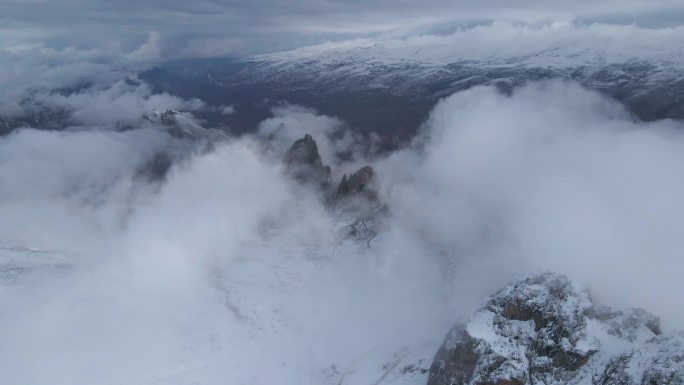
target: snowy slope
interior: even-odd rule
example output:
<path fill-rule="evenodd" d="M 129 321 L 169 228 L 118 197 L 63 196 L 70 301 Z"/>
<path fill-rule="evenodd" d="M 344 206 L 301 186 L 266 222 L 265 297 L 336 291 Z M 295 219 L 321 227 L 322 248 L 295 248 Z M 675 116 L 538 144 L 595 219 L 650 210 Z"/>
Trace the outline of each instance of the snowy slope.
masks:
<path fill-rule="evenodd" d="M 584 26 L 571 23 L 544 24 L 537 26 L 495 23 L 456 31 L 448 35 L 405 35 L 327 43 L 286 52 L 257 56 L 248 59 L 246 67 L 240 74 L 247 82 L 270 85 L 274 88 L 336 96 L 351 92 L 358 98 L 389 97 L 407 97 L 418 106 L 424 100 L 435 100 L 476 85 L 495 84 L 505 90 L 532 80 L 556 78 L 578 81 L 589 87 L 601 90 L 625 102 L 641 118 L 648 120 L 670 117 L 681 118 L 684 114 L 680 106 L 684 96 L 684 28 L 652 29 L 629 26 L 594 24 Z"/>
<path fill-rule="evenodd" d="M 85 383 L 90 366 L 111 370 L 118 367 L 104 383 L 157 384 L 263 384 L 268 383 L 309 385 L 425 384 L 433 354 L 439 343 L 444 325 L 432 328 L 418 322 L 411 307 L 401 312 L 391 300 L 416 295 L 415 288 L 401 288 L 400 282 L 385 282 L 381 286 L 364 246 L 349 243 L 336 250 L 314 249 L 302 257 L 299 250 L 261 244 L 243 244 L 242 255 L 210 275 L 210 291 L 186 293 L 174 301 L 183 304 L 185 295 L 192 295 L 192 301 L 183 305 L 183 312 L 165 320 L 173 329 L 173 335 L 150 333 L 138 336 L 143 344 L 130 339 L 136 335 L 117 335 L 128 327 L 126 319 L 122 325 L 91 325 L 92 330 L 81 330 L 79 324 L 88 325 L 94 315 L 66 316 L 75 325 L 67 327 L 60 325 L 60 318 L 53 313 L 69 302 L 57 302 L 43 309 L 33 309 L 37 315 L 51 314 L 53 318 L 45 318 L 48 333 L 75 328 L 75 341 L 34 352 L 41 366 L 54 360 L 46 357 L 59 346 L 60 360 L 67 370 L 77 371 L 55 378 L 59 382 L 69 378 L 76 383 Z M 3 243 L 0 249 L 0 302 L 4 309 L 16 310 L 23 294 L 38 291 L 50 299 L 39 279 L 54 280 L 73 269 L 84 269 L 70 264 L 73 259 Z M 91 312 L 103 306 L 118 309 L 120 305 L 98 296 L 99 284 L 80 288 L 75 285 L 69 292 L 87 290 L 79 294 L 76 309 Z M 102 339 L 111 326 L 118 337 L 88 348 L 90 356 L 86 358 L 70 350 L 87 343 L 90 338 Z M 136 347 L 130 355 L 146 362 L 143 368 L 133 367 L 125 356 L 115 358 L 122 366 L 109 364 L 104 357 L 114 357 L 129 344 Z M 149 323 L 150 315 L 131 314 L 125 318 Z M 34 379 L 26 378 L 27 384 L 42 382 L 45 374 L 37 373 Z M 344 289 L 344 283 L 355 279 L 361 286 Z M 32 342 L 28 336 L 13 335 L 12 340 Z M 388 311 L 401 316 L 405 320 L 387 318 Z M 367 280 L 358 282 L 358 275 L 368 273 Z M 423 310 L 436 307 L 427 300 Z M 156 350 L 169 343 L 168 352 Z M 11 317 L 10 313 L 0 312 L 0 317 Z M 159 357 L 145 358 L 149 353 Z M 136 325 L 133 331 L 143 328 Z"/>
<path fill-rule="evenodd" d="M 517 25 L 502 23 L 494 23 L 467 29 L 459 30 L 449 35 L 416 35 L 371 39 L 362 39 L 324 44 L 297 49 L 292 51 L 256 56 L 251 59 L 256 62 L 263 62 L 284 71 L 305 69 L 313 74 L 317 69 L 326 71 L 318 76 L 367 75 L 384 66 L 390 68 L 403 66 L 417 74 L 427 75 L 436 73 L 447 65 L 466 64 L 481 68 L 516 67 L 533 67 L 555 69 L 566 69 L 582 67 L 603 67 L 619 64 L 646 62 L 655 66 L 658 71 L 684 68 L 684 55 L 681 42 L 684 38 L 684 28 L 664 29 L 646 29 L 633 26 L 619 26 L 595 24 L 581 27 L 571 23 L 557 23 L 539 26 Z"/>
<path fill-rule="evenodd" d="M 26 285 L 33 276 L 68 269 L 74 257 L 57 251 L 36 249 L 25 245 L 22 241 L 0 239 L 0 296 L 3 290 L 8 290 Z"/>

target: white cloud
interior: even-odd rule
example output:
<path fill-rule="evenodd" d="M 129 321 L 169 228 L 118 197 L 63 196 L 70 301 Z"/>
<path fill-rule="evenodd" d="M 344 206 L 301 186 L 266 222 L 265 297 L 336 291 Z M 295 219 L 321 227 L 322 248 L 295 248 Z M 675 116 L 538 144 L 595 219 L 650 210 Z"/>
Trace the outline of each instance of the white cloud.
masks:
<path fill-rule="evenodd" d="M 164 111 L 168 109 L 191 111 L 202 109 L 206 106 L 200 99 L 185 100 L 165 93 L 154 93 L 148 85 L 136 82 L 131 84 L 124 80 L 121 80 L 104 89 L 89 88 L 79 92 L 66 95 L 52 92 L 41 93 L 33 96 L 31 108 L 37 105 L 39 109 L 44 106 L 61 109 L 70 113 L 71 120 L 75 125 L 92 126 L 104 126 L 117 124 L 130 125 L 137 123 L 145 113 L 155 110 Z"/>
<path fill-rule="evenodd" d="M 0 49 L 0 65 L 9 70 L 0 74 L 0 116 L 23 117 L 46 111 L 58 112 L 67 116 L 61 123 L 83 128 L 129 126 L 137 124 L 144 113 L 157 110 L 175 109 L 185 111 L 195 111 L 208 108 L 201 100 L 195 98 L 186 100 L 166 93 L 156 93 L 145 83 L 136 78 L 137 72 L 158 61 L 157 49 L 159 37 L 157 33 L 151 33 L 148 41 L 134 51 L 127 54 L 115 50 L 111 52 L 99 49 L 81 50 L 71 47 L 60 50 L 41 47 L 11 48 Z"/>
<path fill-rule="evenodd" d="M 0 317 L 0 370 L 9 382 L 27 384 L 189 383 L 214 384 L 226 382 L 300 384 L 338 383 L 341 373 L 367 383 L 382 376 L 382 365 L 403 347 L 422 346 L 420 353 L 429 361 L 449 325 L 515 274 L 551 269 L 588 281 L 598 298 L 610 305 L 642 305 L 665 318 L 665 328 L 680 328 L 684 318 L 673 297 L 681 291 L 682 245 L 677 234 L 684 219 L 684 179 L 675 165 L 683 164 L 684 137 L 679 123 L 668 121 L 645 124 L 633 120 L 618 103 L 569 83 L 542 83 L 516 90 L 511 96 L 500 95 L 494 88 L 476 88 L 447 98 L 436 107 L 418 144 L 375 163 L 390 216 L 369 250 L 366 244 L 340 243 L 335 232 L 340 225 L 312 192 L 292 183 L 255 138 L 233 140 L 174 165 L 165 181 L 151 184 L 133 175 L 170 139 L 157 131 L 97 132 L 45 132 L 26 129 L 0 139 L 0 187 L 0 257 L 22 247 L 49 252 L 20 254 L 31 261 L 36 255 L 61 256 L 70 266 L 56 269 L 49 261 L 19 276 L 17 284 L 1 288 Z M 311 129 L 325 138 L 340 126 L 338 120 L 290 105 L 274 111 L 274 117 L 263 123 L 261 133 L 284 143 Z M 366 359 L 378 364 L 359 372 Z"/>
<path fill-rule="evenodd" d="M 379 175 L 386 177 L 387 195 L 398 224 L 409 227 L 406 233 L 423 235 L 427 241 L 450 252 L 459 264 L 486 263 L 488 279 L 538 270 L 560 271 L 589 282 L 598 298 L 612 305 L 645 307 L 664 317 L 668 328 L 680 328 L 684 322 L 684 314 L 674 304 L 673 294 L 684 289 L 678 277 L 684 269 L 680 255 L 684 245 L 677 241 L 684 208 L 679 196 L 684 189 L 684 179 L 676 166 L 684 160 L 681 150 L 684 146 L 681 122 L 661 121 L 649 124 L 637 122 L 616 102 L 572 84 L 551 82 L 532 85 L 516 90 L 511 97 L 502 95 L 492 88 L 476 88 L 447 98 L 436 107 L 430 118 L 430 130 L 423 158 L 411 152 L 394 154 L 380 167 Z"/>
<path fill-rule="evenodd" d="M 99 50 L 81 51 L 70 48 L 59 50 L 40 47 L 33 47 L 28 49 L 16 50 L 6 49 L 0 51 L 0 63 L 6 70 L 0 74 L 0 114 L 5 115 L 20 113 L 22 109 L 19 103 L 27 97 L 29 93 L 36 90 L 75 87 L 90 83 L 112 82 L 121 78 L 122 74 L 110 71 L 111 67 L 106 63 L 113 59 Z"/>
<path fill-rule="evenodd" d="M 160 33 L 153 31 L 148 34 L 148 40 L 135 50 L 125 55 L 125 60 L 132 63 L 148 63 L 156 61 L 162 58 L 160 43 Z"/>
<path fill-rule="evenodd" d="M 295 105 L 286 104 L 273 108 L 271 112 L 273 116 L 261 122 L 258 128 L 258 135 L 263 138 L 271 140 L 270 144 L 274 146 L 277 154 L 282 154 L 297 140 L 309 133 L 316 140 L 318 149 L 324 164 L 335 166 L 339 166 L 340 156 L 344 156 L 358 162 L 364 148 L 363 144 L 373 146 L 372 139 L 365 139 L 348 129 L 344 122 L 335 117 L 324 116 L 312 109 Z"/>
<path fill-rule="evenodd" d="M 222 115 L 232 115 L 235 113 L 235 109 L 234 105 L 222 105 L 218 107 Z"/>

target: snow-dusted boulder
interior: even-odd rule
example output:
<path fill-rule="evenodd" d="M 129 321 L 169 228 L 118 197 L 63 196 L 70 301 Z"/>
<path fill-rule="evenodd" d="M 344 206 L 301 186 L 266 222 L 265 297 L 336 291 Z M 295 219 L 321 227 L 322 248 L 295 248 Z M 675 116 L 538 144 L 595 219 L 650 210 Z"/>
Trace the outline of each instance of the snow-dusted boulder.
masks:
<path fill-rule="evenodd" d="M 457 325 L 450 331 L 435 357 L 430 370 L 428 385 L 482 385 L 567 384 L 618 385 L 641 384 L 645 385 L 684 384 L 684 334 L 677 333 L 662 335 L 658 318 L 640 309 L 617 311 L 595 305 L 585 290 L 562 275 L 544 274 L 522 279 L 497 292 L 464 324 Z"/>

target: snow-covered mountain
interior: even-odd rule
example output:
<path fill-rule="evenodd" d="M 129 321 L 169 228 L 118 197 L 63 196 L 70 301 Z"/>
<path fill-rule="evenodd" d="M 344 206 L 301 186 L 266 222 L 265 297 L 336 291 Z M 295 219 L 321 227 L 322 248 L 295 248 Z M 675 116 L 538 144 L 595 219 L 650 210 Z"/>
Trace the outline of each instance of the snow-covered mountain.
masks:
<path fill-rule="evenodd" d="M 205 106 L 174 101 L 179 111 L 184 111 L 183 105 L 204 122 L 203 126 L 222 129 L 237 134 L 255 131 L 259 123 L 270 116 L 272 108 L 284 102 L 311 107 L 326 115 L 338 117 L 360 134 L 377 133 L 386 149 L 395 148 L 414 135 L 437 101 L 454 93 L 480 85 L 495 85 L 505 92 L 531 81 L 549 79 L 563 79 L 577 82 L 622 101 L 638 118 L 649 121 L 665 118 L 684 119 L 684 28 L 649 29 L 631 25 L 619 25 L 563 23 L 523 25 L 498 22 L 454 30 L 447 34 L 409 33 L 326 43 L 292 50 L 237 59 L 190 59 L 164 63 L 142 73 L 129 87 L 139 87 L 146 94 L 153 92 L 179 96 L 187 100 L 201 100 Z M 0 134 L 22 126 L 54 129 L 56 122 L 70 122 L 70 115 L 58 106 L 42 105 L 29 116 L 0 117 Z M 135 119 L 129 117 L 119 124 L 123 127 L 130 126 Z M 223 106 L 230 106 L 230 114 L 223 113 Z"/>
<path fill-rule="evenodd" d="M 392 148 L 413 136 L 437 101 L 456 92 L 480 85 L 495 85 L 504 91 L 531 81 L 549 79 L 563 79 L 577 82 L 607 94 L 623 102 L 638 117 L 644 120 L 667 118 L 684 119 L 684 55 L 681 43 L 684 39 L 684 28 L 649 29 L 633 26 L 565 23 L 545 24 L 536 26 L 494 23 L 456 30 L 448 34 L 405 34 L 327 43 L 288 51 L 237 59 L 200 59 L 170 62 L 144 73 L 141 77 L 158 90 L 188 98 L 197 97 L 212 105 L 234 105 L 235 113 L 217 119 L 236 132 L 249 131 L 270 114 L 270 108 L 283 101 L 312 107 L 325 114 L 339 117 L 359 133 L 378 133 L 387 147 Z"/>
<path fill-rule="evenodd" d="M 664 117 L 684 117 L 680 104 L 684 85 L 684 54 L 680 43 L 684 37 L 683 29 L 650 30 L 631 26 L 612 26 L 596 24 L 581 27 L 570 23 L 560 23 L 538 26 L 520 26 L 504 23 L 496 23 L 458 31 L 447 35 L 419 35 L 356 40 L 312 46 L 286 52 L 257 56 L 249 59 L 248 77 L 255 81 L 280 83 L 293 89 L 314 89 L 327 94 L 348 91 L 400 95 L 416 99 L 422 97 L 432 100 L 478 84 L 496 84 L 505 89 L 532 80 L 556 78 L 578 81 L 589 87 L 605 91 L 625 101 L 641 117 L 647 120 Z"/>
<path fill-rule="evenodd" d="M 601 67 L 632 62 L 648 62 L 662 70 L 676 68 L 681 69 L 684 62 L 680 44 L 684 31 L 678 28 L 655 30 L 635 27 L 594 24 L 581 26 L 570 23 L 559 23 L 537 26 L 494 23 L 466 29 L 460 29 L 448 35 L 435 35 L 425 34 L 331 42 L 278 53 L 255 56 L 249 60 L 269 62 L 287 70 L 300 69 L 305 62 L 310 73 L 315 74 L 317 67 L 325 66 L 335 74 L 363 75 L 372 72 L 374 67 L 383 65 L 392 66 L 402 63 L 413 67 L 415 74 L 429 75 L 438 72 L 440 68 L 459 63 L 479 68 L 530 67 L 557 69 L 583 67 Z"/>

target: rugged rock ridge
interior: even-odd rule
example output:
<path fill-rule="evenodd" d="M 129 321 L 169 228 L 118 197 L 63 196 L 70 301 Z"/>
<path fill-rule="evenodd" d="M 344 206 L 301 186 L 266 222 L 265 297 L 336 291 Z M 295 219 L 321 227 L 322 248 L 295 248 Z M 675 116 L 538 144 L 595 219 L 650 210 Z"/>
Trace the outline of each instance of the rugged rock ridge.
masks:
<path fill-rule="evenodd" d="M 229 135 L 221 130 L 206 128 L 199 125 L 192 114 L 175 110 L 168 109 L 164 111 L 154 110 L 146 113 L 141 117 L 142 126 L 150 125 L 167 133 L 176 140 L 169 141 L 167 147 L 157 153 L 137 171 L 137 176 L 153 181 L 163 180 L 174 162 L 184 158 L 196 151 L 204 152 L 214 149 L 217 143 L 229 139 Z"/>
<path fill-rule="evenodd" d="M 684 384 L 684 333 L 662 335 L 658 318 L 640 309 L 618 311 L 595 305 L 586 291 L 562 275 L 545 274 L 526 278 L 516 282 L 494 294 L 466 323 L 457 325 L 449 332 L 435 357 L 430 369 L 428 385 L 492 385 L 557 384 L 629 385 Z"/>
<path fill-rule="evenodd" d="M 155 110 L 145 113 L 142 118 L 143 123 L 150 123 L 166 130 L 169 134 L 175 138 L 183 140 L 203 140 L 209 142 L 213 142 L 228 139 L 229 135 L 225 132 L 215 129 L 205 128 L 198 124 L 190 113 L 177 111 L 177 110 L 168 109 L 164 111 Z"/>
<path fill-rule="evenodd" d="M 316 142 L 310 134 L 306 134 L 304 137 L 295 141 L 285 154 L 284 159 L 287 173 L 302 182 L 314 184 L 329 193 L 332 186 L 332 172 L 330 167 L 323 164 Z M 364 197 L 370 200 L 377 200 L 375 173 L 373 167 L 367 165 L 362 167 L 348 177 L 344 174 L 336 189 L 333 200 L 338 201 L 344 199 L 358 197 Z"/>
<path fill-rule="evenodd" d="M 324 165 L 316 143 L 311 135 L 307 134 L 302 138 L 297 140 L 286 152 L 284 158 L 287 173 L 300 182 L 314 186 L 320 190 L 329 209 L 334 212 L 341 222 L 345 224 L 341 230 L 342 235 L 347 238 L 369 241 L 374 238 L 376 234 L 375 227 L 381 214 L 385 211 L 385 207 L 378 198 L 376 177 L 375 170 L 369 165 L 364 166 L 348 176 L 345 173 L 337 185 L 337 189 L 333 189 L 332 172 L 329 166 Z"/>

